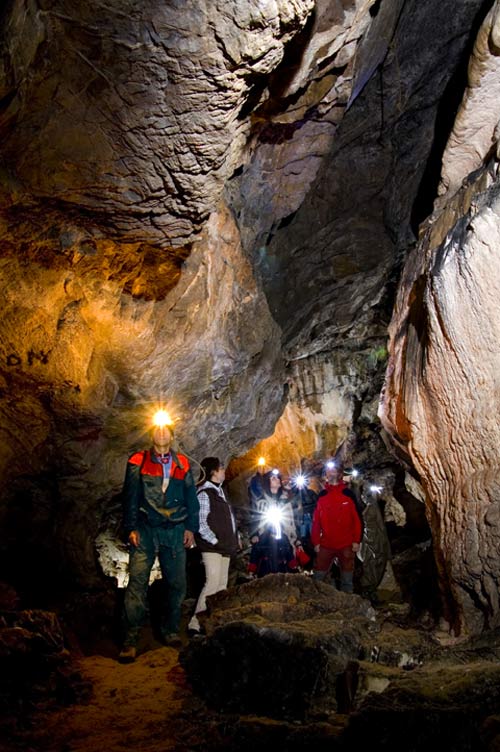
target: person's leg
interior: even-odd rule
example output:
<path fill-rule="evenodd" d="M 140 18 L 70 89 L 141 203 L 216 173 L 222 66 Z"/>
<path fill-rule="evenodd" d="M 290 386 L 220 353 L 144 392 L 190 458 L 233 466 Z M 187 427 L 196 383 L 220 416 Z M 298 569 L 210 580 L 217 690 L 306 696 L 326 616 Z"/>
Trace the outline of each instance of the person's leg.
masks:
<path fill-rule="evenodd" d="M 316 555 L 313 574 L 313 579 L 324 581 L 333 561 L 335 557 L 335 551 L 321 546 Z"/>
<path fill-rule="evenodd" d="M 310 538 L 311 531 L 312 527 L 312 517 L 310 513 L 305 513 L 304 516 L 304 523 L 303 521 L 304 531 L 303 536 L 309 538 Z"/>
<path fill-rule="evenodd" d="M 163 578 L 167 586 L 167 612 L 162 630 L 164 637 L 177 636 L 180 628 L 181 614 L 181 608 L 186 592 L 186 553 L 183 543 L 184 528 L 182 524 L 159 530 L 159 560 Z"/>
<path fill-rule="evenodd" d="M 202 552 L 202 558 L 205 569 L 205 582 L 198 599 L 193 616 L 190 621 L 188 627 L 191 630 L 200 631 L 200 626 L 197 614 L 206 611 L 206 600 L 207 596 L 214 594 L 220 589 L 219 584 L 221 577 L 221 573 L 222 555 L 214 552 Z"/>
<path fill-rule="evenodd" d="M 337 554 L 340 565 L 341 577 L 340 575 L 341 592 L 353 593 L 353 576 L 355 556 L 351 546 L 340 550 Z"/>
<path fill-rule="evenodd" d="M 228 581 L 229 577 L 230 557 L 228 556 L 221 556 L 220 566 L 219 571 L 219 580 L 218 587 L 216 593 L 227 588 Z"/>
<path fill-rule="evenodd" d="M 124 618 L 125 634 L 124 647 L 136 645 L 147 607 L 147 593 L 150 574 L 155 558 L 155 548 L 150 528 L 146 526 L 139 530 L 140 541 L 138 548 L 131 548 L 129 564 L 129 581 L 126 589 L 124 601 Z"/>

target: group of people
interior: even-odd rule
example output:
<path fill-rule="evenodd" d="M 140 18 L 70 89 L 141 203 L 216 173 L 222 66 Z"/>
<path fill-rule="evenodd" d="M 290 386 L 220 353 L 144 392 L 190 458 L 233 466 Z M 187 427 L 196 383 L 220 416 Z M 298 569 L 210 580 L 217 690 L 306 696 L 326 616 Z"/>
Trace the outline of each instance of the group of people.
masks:
<path fill-rule="evenodd" d="M 230 560 L 241 544 L 234 513 L 223 490 L 226 469 L 217 457 L 207 457 L 202 461 L 200 478 L 196 487 L 188 458 L 172 449 L 173 429 L 166 425 L 152 429 L 152 447 L 132 454 L 127 464 L 123 493 L 123 527 L 130 551 L 129 579 L 124 598 L 124 643 L 119 657 L 122 662 L 135 661 L 139 634 L 147 609 L 147 592 L 151 570 L 157 556 L 167 589 L 166 617 L 162 626 L 162 636 L 166 645 L 181 645 L 179 634 L 182 604 L 186 594 L 186 550 L 198 546 L 205 571 L 205 580 L 188 627 L 188 634 L 195 635 L 202 630 L 198 616 L 206 610 L 206 597 L 227 588 Z M 355 555 L 359 548 L 363 531 L 361 514 L 357 499 L 344 480 L 342 465 L 330 463 L 325 472 L 323 488 L 319 494 L 303 485 L 299 487 L 276 471 L 256 473 L 249 484 L 250 514 L 249 536 L 251 545 L 248 567 L 249 576 L 261 577 L 272 572 L 288 572 L 313 567 L 312 574 L 316 579 L 325 579 L 334 562 L 340 571 L 340 589 L 352 593 Z"/>
<path fill-rule="evenodd" d="M 281 476 L 277 471 L 256 474 L 250 484 L 250 504 L 254 531 L 251 538 L 252 546 L 248 571 L 260 577 L 271 572 L 297 571 L 299 567 L 307 568 L 314 559 L 313 577 L 324 580 L 335 562 L 340 571 L 340 589 L 346 592 L 352 592 L 355 554 L 359 549 L 363 531 L 362 514 L 357 498 L 343 478 L 342 464 L 330 462 L 325 468 L 323 488 L 319 494 L 308 488 L 303 479 L 299 484 Z"/>

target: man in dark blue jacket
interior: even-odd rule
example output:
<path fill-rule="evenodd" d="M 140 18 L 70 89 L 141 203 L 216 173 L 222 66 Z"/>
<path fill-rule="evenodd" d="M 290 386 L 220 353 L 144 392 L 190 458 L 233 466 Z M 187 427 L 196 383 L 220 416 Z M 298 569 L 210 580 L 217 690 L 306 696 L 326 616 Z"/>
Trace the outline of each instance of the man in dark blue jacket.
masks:
<path fill-rule="evenodd" d="M 123 492 L 123 523 L 130 547 L 129 579 L 124 602 L 125 640 L 119 659 L 123 662 L 135 661 L 138 637 L 145 614 L 150 573 L 157 555 L 163 576 L 168 586 L 167 620 L 163 630 L 164 643 L 172 645 L 180 644 L 179 634 L 181 607 L 186 591 L 186 548 L 194 547 L 194 534 L 199 530 L 199 504 L 188 458 L 171 450 L 173 434 L 168 426 L 155 427 L 152 435 L 153 445 L 151 449 L 134 453 L 128 460 Z"/>

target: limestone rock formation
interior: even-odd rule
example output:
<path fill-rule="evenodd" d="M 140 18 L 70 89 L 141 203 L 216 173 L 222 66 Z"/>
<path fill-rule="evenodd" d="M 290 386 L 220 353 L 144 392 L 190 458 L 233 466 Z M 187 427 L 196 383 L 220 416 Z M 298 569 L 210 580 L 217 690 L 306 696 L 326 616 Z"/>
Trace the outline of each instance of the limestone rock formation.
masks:
<path fill-rule="evenodd" d="M 435 550 L 448 619 L 456 631 L 477 632 L 500 623 L 498 560 L 500 505 L 498 448 L 500 425 L 498 399 L 500 319 L 498 309 L 500 285 L 496 259 L 500 240 L 500 219 L 497 114 L 491 112 L 488 102 L 496 101 L 497 80 L 487 72 L 498 63 L 494 39 L 496 9 L 485 19 L 469 71 L 470 87 L 445 156 L 443 184 L 450 190 L 423 229 L 420 244 L 407 262 L 390 330 L 390 359 L 381 414 L 386 427 L 397 437 L 402 452 L 407 454 L 419 472 L 427 497 L 427 508 L 434 535 Z M 484 130 L 477 131 L 478 108 L 470 109 L 471 98 L 479 99 L 492 116 L 484 122 Z M 472 131 L 476 134 L 474 162 L 470 160 Z M 464 186 L 453 195 L 460 179 L 465 178 Z"/>
<path fill-rule="evenodd" d="M 440 193 L 442 197 L 438 203 L 441 205 L 458 190 L 463 180 L 471 173 L 478 169 L 498 150 L 500 113 L 500 7 L 498 3 L 494 3 L 478 34 L 469 65 L 468 85 L 443 156 L 443 166 L 441 178 Z"/>
<path fill-rule="evenodd" d="M 30 217 L 52 213 L 61 219 L 81 215 L 82 221 L 130 242 L 148 242 L 161 247 L 182 247 L 195 238 L 201 226 L 218 203 L 225 181 L 240 163 L 250 124 L 244 114 L 254 83 L 272 71 L 282 60 L 286 43 L 303 27 L 314 5 L 313 0 L 281 0 L 264 4 L 251 0 L 235 3 L 194 2 L 167 4 L 153 0 L 146 2 L 111 0 L 105 8 L 91 0 L 76 5 L 66 0 L 16 0 L 5 14 L 3 78 L 2 148 L 5 200 L 17 215 L 21 212 Z"/>
<path fill-rule="evenodd" d="M 385 750 L 404 745 L 413 750 L 420 750 L 432 735 L 441 738 L 449 734 L 451 749 L 478 748 L 484 719 L 494 714 L 500 691 L 500 672 L 498 668 L 499 631 L 486 638 L 444 648 L 422 628 L 415 629 L 392 602 L 376 613 L 359 597 L 341 593 L 322 583 L 316 583 L 301 575 L 270 575 L 208 599 L 209 614 L 206 623 L 207 636 L 193 641 L 180 656 L 192 688 L 203 697 L 209 707 L 230 714 L 261 716 L 272 719 L 300 719 L 302 724 L 326 722 L 344 724 L 337 732 L 338 749 L 360 748 L 369 742 L 375 749 Z M 475 743 L 461 741 L 462 734 Z"/>
<path fill-rule="evenodd" d="M 171 6 L 156 3 L 108 4 L 105 15 L 92 1 L 75 7 L 63 0 L 17 0 L 3 11 L 1 89 L 2 181 L 1 198 L 2 286 L 5 302 L 2 342 L 2 463 L 7 487 L 1 513 L 5 524 L 4 552 L 11 576 L 37 569 L 41 582 L 46 576 L 45 566 L 34 568 L 31 555 L 85 586 L 97 585 L 94 542 L 107 506 L 119 491 L 126 454 L 142 442 L 152 409 L 161 400 L 177 417 L 178 440 L 195 459 L 208 451 L 234 457 L 271 432 L 284 404 L 284 376 L 278 330 L 251 266 L 241 253 L 240 228 L 220 200 L 226 180 L 247 159 L 253 136 L 251 114 L 260 105 L 260 120 L 276 98 L 302 97 L 301 109 L 332 99 L 337 75 L 323 75 L 352 60 L 357 40 L 370 22 L 371 0 L 342 4 L 319 3 L 313 16 L 313 0 L 208 4 L 203 1 Z M 8 555 L 20 535 L 30 541 L 29 554 Z M 322 154 L 330 143 L 320 122 Z M 284 53 L 302 58 L 294 67 Z"/>
<path fill-rule="evenodd" d="M 6 542 L 24 534 L 38 546 L 52 546 L 45 532 L 57 516 L 59 542 L 66 565 L 88 583 L 94 578 L 94 539 L 110 498 L 121 488 L 127 453 L 149 441 L 145 433 L 155 407 L 162 401 L 178 420 L 178 440 L 192 456 L 200 458 L 208 436 L 212 437 L 211 451 L 227 456 L 244 443 L 254 441 L 262 427 L 272 430 L 273 413 L 279 411 L 283 396 L 278 332 L 241 250 L 231 216 L 222 207 L 209 221 L 204 241 L 196 245 L 186 262 L 179 283 L 159 300 L 147 300 L 123 292 L 130 263 L 142 265 L 146 252 L 99 242 L 95 255 L 86 256 L 72 250 L 60 255 L 50 272 L 34 256 L 27 267 L 10 254 L 2 260 L 4 289 L 9 290 L 2 333 L 4 441 L 1 452 L 4 477 L 23 476 L 6 490 Z M 151 261 L 159 285 L 163 278 L 161 257 Z M 9 566 L 22 565 L 24 551 Z M 24 519 L 15 509 L 24 504 Z M 42 491 L 35 476 L 42 474 Z M 61 508 L 55 507 L 58 496 L 63 502 Z"/>

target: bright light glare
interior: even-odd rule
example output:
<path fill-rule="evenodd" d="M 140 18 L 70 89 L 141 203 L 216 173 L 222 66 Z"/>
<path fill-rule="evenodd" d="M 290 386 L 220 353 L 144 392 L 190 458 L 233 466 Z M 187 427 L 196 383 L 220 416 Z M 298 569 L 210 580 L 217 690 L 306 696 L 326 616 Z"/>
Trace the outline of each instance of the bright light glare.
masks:
<path fill-rule="evenodd" d="M 258 460 L 257 465 L 261 467 L 265 466 L 266 462 L 266 461 L 265 457 L 261 456 Z"/>
<path fill-rule="evenodd" d="M 283 518 L 283 514 L 281 510 L 275 506 L 270 506 L 264 515 L 264 519 L 267 524 L 273 526 L 275 535 L 277 539 L 281 538 L 281 522 Z"/>
<path fill-rule="evenodd" d="M 336 467 L 335 462 L 333 461 L 329 461 L 326 463 L 326 467 L 329 469 L 332 469 Z"/>
<path fill-rule="evenodd" d="M 173 425 L 173 421 L 167 411 L 160 409 L 154 414 L 153 419 L 153 424 L 158 427 L 162 428 L 166 426 L 170 426 Z"/>
<path fill-rule="evenodd" d="M 381 493 L 383 489 L 383 486 L 371 485 L 369 489 L 372 493 Z"/>
<path fill-rule="evenodd" d="M 351 473 L 352 477 L 354 477 L 354 478 L 358 476 L 359 475 L 359 471 L 355 469 L 353 469 Z"/>
<path fill-rule="evenodd" d="M 303 488 L 306 484 L 306 477 L 302 474 L 296 475 L 293 479 L 294 484 L 300 489 Z"/>
<path fill-rule="evenodd" d="M 279 470 L 275 468 L 272 471 L 272 475 L 277 476 L 279 475 Z"/>

